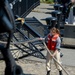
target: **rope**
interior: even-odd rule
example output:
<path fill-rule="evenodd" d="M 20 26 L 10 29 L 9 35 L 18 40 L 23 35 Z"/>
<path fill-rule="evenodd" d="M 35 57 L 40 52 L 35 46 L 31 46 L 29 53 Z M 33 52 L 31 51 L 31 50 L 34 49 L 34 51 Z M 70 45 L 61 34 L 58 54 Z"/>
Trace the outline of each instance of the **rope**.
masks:
<path fill-rule="evenodd" d="M 67 75 L 70 75 L 62 65 L 53 57 L 53 60 L 64 70 Z M 52 55 L 50 51 L 47 47 L 44 41 L 43 42 L 43 43 L 45 47 L 49 53 L 51 55 Z"/>
<path fill-rule="evenodd" d="M 38 38 L 34 38 L 36 39 L 27 40 L 27 41 L 15 42 L 11 42 L 11 44 L 23 44 L 36 41 L 41 40 Z M 0 41 L 0 43 L 6 44 L 8 42 Z"/>
<path fill-rule="evenodd" d="M 51 55 L 52 55 L 50 51 L 47 47 L 44 41 L 44 39 L 36 38 L 35 39 L 26 41 L 24 42 L 14 42 L 10 44 L 17 44 L 26 43 L 30 42 L 37 41 L 41 40 L 43 43 L 45 47 L 50 54 Z M 70 75 L 62 65 L 53 57 L 53 59 L 64 71 L 67 75 Z M 5 41 L 4 43 L 6 43 Z M 1 41 L 0 40 L 0 42 L 1 42 Z"/>

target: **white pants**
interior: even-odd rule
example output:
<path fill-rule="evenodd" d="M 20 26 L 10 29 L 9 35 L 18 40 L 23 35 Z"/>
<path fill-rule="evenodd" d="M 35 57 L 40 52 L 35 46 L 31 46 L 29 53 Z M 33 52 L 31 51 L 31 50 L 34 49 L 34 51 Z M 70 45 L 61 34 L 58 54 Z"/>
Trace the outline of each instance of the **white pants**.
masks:
<path fill-rule="evenodd" d="M 51 70 L 51 65 L 52 57 L 50 55 L 48 51 L 47 52 L 46 64 L 46 68 L 48 72 L 49 71 Z M 55 56 L 54 56 L 58 63 L 59 62 L 61 65 L 60 56 L 60 52 L 58 50 Z M 54 61 L 54 63 L 57 69 L 60 71 L 63 69 Z M 49 51 L 52 53 L 53 55 L 53 51 Z"/>

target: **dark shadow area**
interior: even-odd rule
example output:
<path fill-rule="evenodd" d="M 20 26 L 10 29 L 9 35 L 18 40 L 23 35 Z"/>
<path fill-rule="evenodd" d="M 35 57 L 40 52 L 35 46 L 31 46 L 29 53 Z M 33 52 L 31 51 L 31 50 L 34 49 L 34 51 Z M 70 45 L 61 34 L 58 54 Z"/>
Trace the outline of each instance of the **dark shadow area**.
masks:
<path fill-rule="evenodd" d="M 46 18 L 42 19 L 39 20 L 46 21 Z"/>
<path fill-rule="evenodd" d="M 61 48 L 73 49 L 75 50 L 75 46 L 63 45 L 62 44 Z"/>
<path fill-rule="evenodd" d="M 51 14 L 51 12 L 45 12 L 45 14 Z"/>
<path fill-rule="evenodd" d="M 54 10 L 54 8 L 46 8 L 49 10 Z"/>
<path fill-rule="evenodd" d="M 54 10 L 54 8 L 39 8 L 42 9 Z"/>

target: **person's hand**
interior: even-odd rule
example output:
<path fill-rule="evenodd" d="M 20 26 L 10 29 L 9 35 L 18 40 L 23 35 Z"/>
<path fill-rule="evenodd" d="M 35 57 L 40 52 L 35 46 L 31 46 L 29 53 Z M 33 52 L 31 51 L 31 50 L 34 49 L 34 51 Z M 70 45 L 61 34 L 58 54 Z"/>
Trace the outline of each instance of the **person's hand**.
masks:
<path fill-rule="evenodd" d="M 53 58 L 54 56 L 52 53 L 51 57 Z"/>
<path fill-rule="evenodd" d="M 44 40 L 45 38 L 40 37 L 39 40 Z"/>

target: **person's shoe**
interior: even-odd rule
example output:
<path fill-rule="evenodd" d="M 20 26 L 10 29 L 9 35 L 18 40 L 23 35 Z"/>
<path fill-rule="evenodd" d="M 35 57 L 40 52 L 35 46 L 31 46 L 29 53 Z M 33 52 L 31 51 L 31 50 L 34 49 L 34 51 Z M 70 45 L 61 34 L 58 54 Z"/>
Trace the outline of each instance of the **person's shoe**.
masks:
<path fill-rule="evenodd" d="M 50 75 L 50 71 L 47 71 L 47 75 Z"/>
<path fill-rule="evenodd" d="M 60 72 L 59 70 L 59 75 L 64 75 L 62 73 L 62 69 Z"/>

